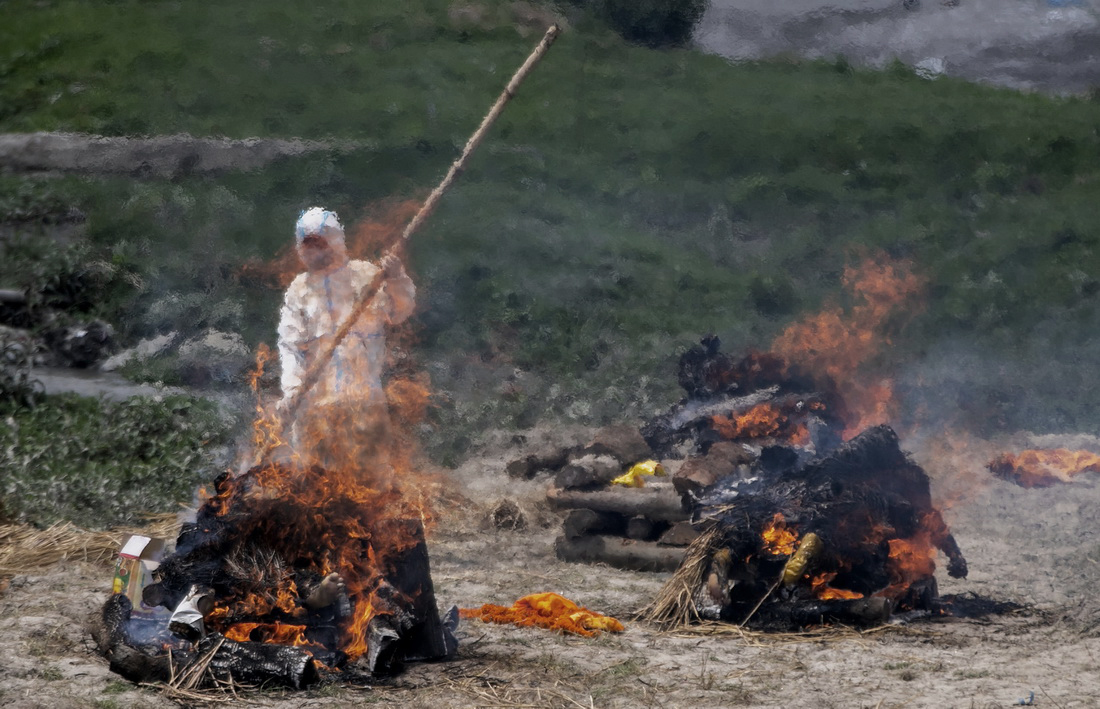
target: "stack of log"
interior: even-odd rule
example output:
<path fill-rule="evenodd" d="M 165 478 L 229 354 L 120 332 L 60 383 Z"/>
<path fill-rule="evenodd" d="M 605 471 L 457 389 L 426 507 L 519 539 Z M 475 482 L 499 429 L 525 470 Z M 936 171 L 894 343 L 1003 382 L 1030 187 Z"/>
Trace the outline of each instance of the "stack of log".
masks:
<path fill-rule="evenodd" d="M 653 452 L 636 427 L 617 425 L 598 430 L 586 445 L 544 450 L 521 457 L 508 464 L 507 471 L 513 477 L 532 478 L 540 472 L 553 476 L 547 498 L 552 507 L 566 512 L 561 533 L 554 542 L 558 558 L 569 562 L 604 563 L 618 568 L 646 571 L 670 571 L 679 566 L 687 546 L 698 536 L 688 521 L 688 514 L 676 489 L 668 478 L 645 476 L 640 487 L 611 484 L 635 465 L 653 458 Z"/>

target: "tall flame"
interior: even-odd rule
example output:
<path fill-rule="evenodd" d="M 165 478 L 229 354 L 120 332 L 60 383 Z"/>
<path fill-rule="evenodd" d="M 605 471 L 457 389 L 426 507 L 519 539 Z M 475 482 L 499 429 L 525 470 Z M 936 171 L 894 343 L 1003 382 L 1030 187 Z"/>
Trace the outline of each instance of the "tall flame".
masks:
<path fill-rule="evenodd" d="M 263 549 L 293 568 L 293 573 L 256 573 L 253 585 L 220 593 L 206 624 L 234 639 L 317 647 L 309 636 L 308 615 L 294 574 L 319 580 L 334 572 L 341 575 L 347 590 L 335 623 L 338 648 L 352 661 L 367 652 L 368 626 L 375 616 L 397 614 L 417 600 L 390 584 L 409 551 L 423 543 L 424 531 L 431 522 L 430 500 L 432 490 L 442 485 L 424 472 L 412 431 L 424 416 L 429 399 L 427 376 L 404 372 L 386 385 L 387 408 L 354 405 L 356 392 L 369 392 L 370 383 L 345 376 L 349 404 L 304 406 L 295 422 L 282 421 L 279 409 L 264 402 L 258 388 L 265 368 L 274 357 L 269 348 L 260 346 L 251 380 L 257 401 L 252 429 L 253 450 L 264 452 L 264 460 L 221 482 L 203 497 L 204 509 L 219 517 L 232 516 L 237 531 L 248 540 L 262 540 Z M 376 222 L 357 230 L 354 242 L 364 248 L 387 231 Z M 403 216 L 415 203 L 396 205 L 391 215 Z"/>
<path fill-rule="evenodd" d="M 887 422 L 895 411 L 892 383 L 886 379 L 874 379 L 865 371 L 876 355 L 890 344 L 888 327 L 899 314 L 911 314 L 924 288 L 924 280 L 913 273 L 908 261 L 893 261 L 881 256 L 865 259 L 859 266 L 847 266 L 842 281 L 852 304 L 848 309 L 836 303 L 800 322 L 790 325 L 773 342 L 772 351 L 816 376 L 829 378 L 844 391 L 849 410 L 856 413 L 859 419 L 848 421 L 843 438 L 850 438 L 867 427 Z"/>

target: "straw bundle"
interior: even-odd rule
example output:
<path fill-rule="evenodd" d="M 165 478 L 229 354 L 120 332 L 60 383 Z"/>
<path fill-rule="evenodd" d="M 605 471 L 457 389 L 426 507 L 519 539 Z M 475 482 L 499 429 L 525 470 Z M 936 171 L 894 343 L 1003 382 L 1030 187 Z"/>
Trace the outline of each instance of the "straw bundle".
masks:
<path fill-rule="evenodd" d="M 151 517 L 148 524 L 141 528 L 129 528 L 101 531 L 84 530 L 65 521 L 43 529 L 17 524 L 0 525 L 0 576 L 8 576 L 51 565 L 61 561 L 77 561 L 100 564 L 109 564 L 115 559 L 121 546 L 130 535 L 136 534 L 172 540 L 177 537 L 179 524 L 175 513 Z"/>
<path fill-rule="evenodd" d="M 701 587 L 719 538 L 718 529 L 710 529 L 699 536 L 687 549 L 679 567 L 661 589 L 654 600 L 638 612 L 637 619 L 658 624 L 670 629 L 679 628 L 700 620 L 695 603 L 695 596 Z"/>

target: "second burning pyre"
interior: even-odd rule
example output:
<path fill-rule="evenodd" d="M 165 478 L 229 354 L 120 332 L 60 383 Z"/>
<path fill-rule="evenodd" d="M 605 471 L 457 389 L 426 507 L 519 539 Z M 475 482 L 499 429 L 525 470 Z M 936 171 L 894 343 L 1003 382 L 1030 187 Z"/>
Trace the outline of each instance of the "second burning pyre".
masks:
<path fill-rule="evenodd" d="M 852 436 L 846 422 L 854 418 L 832 379 L 799 369 L 775 354 L 750 353 L 739 360 L 719 352 L 717 338 L 708 338 L 681 359 L 680 380 L 689 397 L 641 429 L 655 451 L 688 458 L 673 479 L 702 535 L 689 550 L 671 585 L 693 590 L 691 614 L 764 628 L 788 628 L 831 622 L 858 625 L 878 624 L 903 611 L 938 611 L 941 607 L 935 576 L 937 552 L 945 554 L 950 576 L 966 577 L 967 563 L 932 499 L 928 475 L 901 450 L 896 433 L 884 424 L 869 426 Z M 682 612 L 655 602 L 648 617 L 660 621 Z"/>

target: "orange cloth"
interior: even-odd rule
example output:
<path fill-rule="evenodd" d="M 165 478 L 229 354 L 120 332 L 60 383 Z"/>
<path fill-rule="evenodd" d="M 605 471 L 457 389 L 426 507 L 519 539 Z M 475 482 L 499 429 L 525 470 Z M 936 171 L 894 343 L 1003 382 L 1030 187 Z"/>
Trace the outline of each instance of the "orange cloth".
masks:
<path fill-rule="evenodd" d="M 484 622 L 509 623 L 521 626 L 534 626 L 591 637 L 601 631 L 612 632 L 622 632 L 625 628 L 617 619 L 585 609 L 556 593 L 547 592 L 528 595 L 518 600 L 510 607 L 486 604 L 479 608 L 459 609 L 462 618 L 477 618 Z"/>

